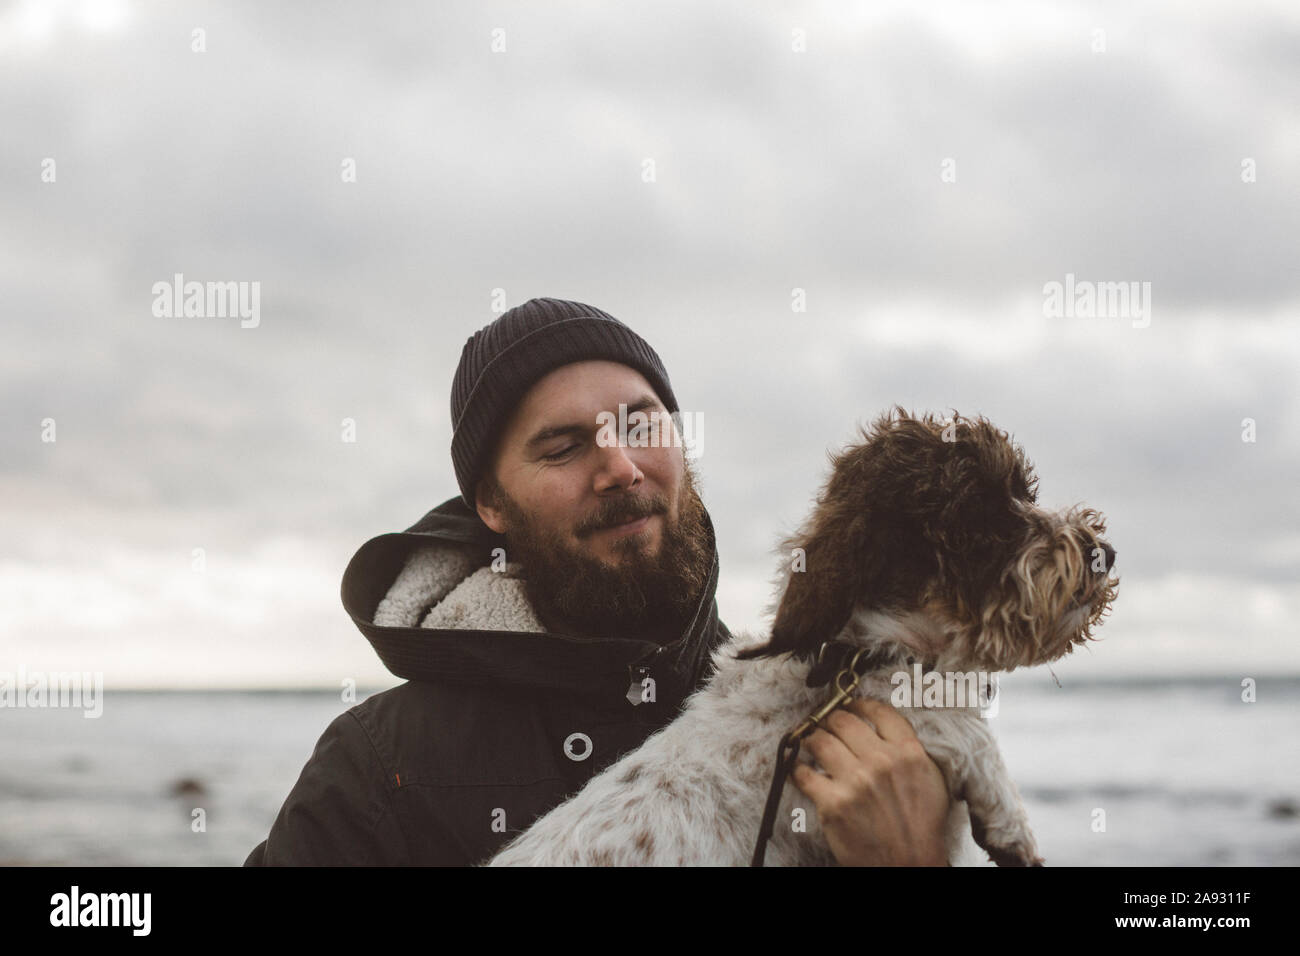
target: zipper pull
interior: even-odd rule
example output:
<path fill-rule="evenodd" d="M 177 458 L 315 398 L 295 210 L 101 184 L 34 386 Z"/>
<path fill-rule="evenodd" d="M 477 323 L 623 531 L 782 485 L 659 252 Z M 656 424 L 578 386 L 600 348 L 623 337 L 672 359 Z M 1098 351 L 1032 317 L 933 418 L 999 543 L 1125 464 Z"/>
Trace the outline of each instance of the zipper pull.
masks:
<path fill-rule="evenodd" d="M 633 664 L 628 666 L 630 683 L 626 694 L 626 698 L 632 706 L 636 707 L 647 700 L 646 693 L 650 693 L 649 700 L 653 700 L 653 680 L 648 686 L 645 682 L 649 677 L 649 667 L 642 665 Z"/>

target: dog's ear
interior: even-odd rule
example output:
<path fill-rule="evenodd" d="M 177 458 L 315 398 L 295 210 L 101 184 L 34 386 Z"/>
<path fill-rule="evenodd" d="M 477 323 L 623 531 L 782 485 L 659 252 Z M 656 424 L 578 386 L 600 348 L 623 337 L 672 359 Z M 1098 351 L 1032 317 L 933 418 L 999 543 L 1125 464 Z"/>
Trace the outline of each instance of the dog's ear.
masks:
<path fill-rule="evenodd" d="M 883 545 L 888 534 L 887 515 L 881 512 L 881 500 L 873 496 L 871 486 L 881 463 L 881 443 L 868 434 L 865 441 L 832 458 L 832 474 L 804 530 L 786 540 L 786 558 L 793 563 L 774 620 L 770 641 L 737 654 L 742 660 L 791 652 L 810 655 L 842 631 L 858 603 L 869 604 L 884 573 L 887 550 Z"/>
<path fill-rule="evenodd" d="M 771 637 L 768 643 L 739 654 L 742 659 L 792 652 L 811 653 L 842 630 L 853 610 L 857 588 L 854 583 L 864 577 L 858 564 L 861 551 L 855 544 L 855 537 L 863 532 L 862 521 L 859 517 L 852 522 L 836 527 L 824 528 L 802 539 L 801 552 L 791 553 L 792 568 L 774 620 Z"/>

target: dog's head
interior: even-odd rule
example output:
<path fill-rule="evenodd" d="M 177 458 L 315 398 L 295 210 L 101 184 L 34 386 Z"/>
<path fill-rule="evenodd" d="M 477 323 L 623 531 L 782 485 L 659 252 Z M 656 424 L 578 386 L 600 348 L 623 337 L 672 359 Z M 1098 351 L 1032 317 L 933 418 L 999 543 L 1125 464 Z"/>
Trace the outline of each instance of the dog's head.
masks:
<path fill-rule="evenodd" d="M 794 652 L 807 656 L 850 626 L 849 640 L 873 636 L 908 644 L 925 660 L 995 671 L 1053 661 L 1089 639 L 1117 594 L 1118 580 L 1110 574 L 1115 552 L 1104 539 L 1105 521 L 1096 510 L 1080 507 L 1056 514 L 1037 507 L 1036 476 L 1020 448 L 986 419 L 915 417 L 897 406 L 862 431 L 862 441 L 831 457 L 831 474 L 805 527 L 784 542 L 792 560 L 769 642 L 739 655 L 748 658 Z"/>

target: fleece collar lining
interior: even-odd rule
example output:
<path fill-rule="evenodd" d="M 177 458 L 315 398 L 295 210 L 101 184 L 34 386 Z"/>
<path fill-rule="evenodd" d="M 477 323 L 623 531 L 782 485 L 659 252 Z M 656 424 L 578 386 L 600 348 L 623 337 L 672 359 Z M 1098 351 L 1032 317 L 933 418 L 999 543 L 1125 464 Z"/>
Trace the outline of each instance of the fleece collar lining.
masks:
<path fill-rule="evenodd" d="M 376 609 L 373 623 L 380 626 L 439 629 L 544 632 L 544 628 L 528 600 L 519 562 L 508 562 L 497 572 L 489 564 L 476 568 L 475 550 L 450 543 L 440 543 L 414 549 L 408 557 L 403 568 Z"/>

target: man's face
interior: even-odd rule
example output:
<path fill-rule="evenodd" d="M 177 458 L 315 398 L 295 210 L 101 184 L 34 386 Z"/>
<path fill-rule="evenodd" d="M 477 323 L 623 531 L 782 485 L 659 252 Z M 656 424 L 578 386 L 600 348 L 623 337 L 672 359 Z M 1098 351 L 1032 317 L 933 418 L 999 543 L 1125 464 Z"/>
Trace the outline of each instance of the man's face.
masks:
<path fill-rule="evenodd" d="M 533 385 L 518 405 L 497 446 L 494 470 L 499 490 L 494 496 L 491 479 L 480 485 L 476 510 L 487 525 L 507 537 L 507 559 L 522 562 L 529 596 L 547 629 L 575 630 L 595 636 L 659 636 L 674 640 L 694 607 L 711 568 L 712 551 L 694 478 L 667 412 L 646 378 L 630 367 L 608 361 L 584 361 L 557 368 Z M 659 441 L 639 448 L 634 435 L 627 443 L 601 447 L 599 413 L 606 412 L 617 418 L 620 404 L 658 418 Z"/>

